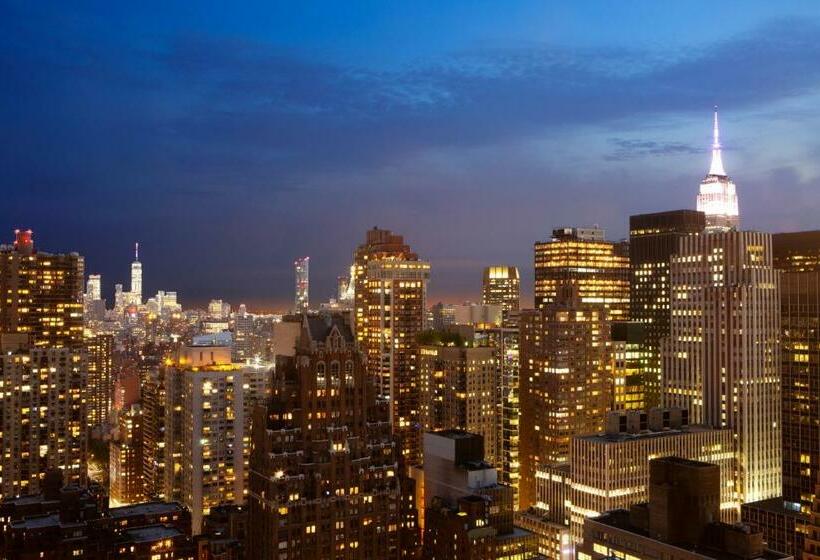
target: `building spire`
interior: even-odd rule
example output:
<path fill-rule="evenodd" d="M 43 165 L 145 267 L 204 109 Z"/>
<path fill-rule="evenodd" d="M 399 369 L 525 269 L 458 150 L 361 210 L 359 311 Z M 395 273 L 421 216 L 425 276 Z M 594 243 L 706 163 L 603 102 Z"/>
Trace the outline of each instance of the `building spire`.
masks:
<path fill-rule="evenodd" d="M 139 242 L 136 242 L 135 245 L 135 262 L 139 262 Z"/>
<path fill-rule="evenodd" d="M 709 175 L 722 176 L 726 176 L 722 160 L 721 151 L 721 147 L 719 139 L 719 132 L 718 109 L 715 105 L 714 112 L 713 137 L 712 150 L 712 158 Z"/>

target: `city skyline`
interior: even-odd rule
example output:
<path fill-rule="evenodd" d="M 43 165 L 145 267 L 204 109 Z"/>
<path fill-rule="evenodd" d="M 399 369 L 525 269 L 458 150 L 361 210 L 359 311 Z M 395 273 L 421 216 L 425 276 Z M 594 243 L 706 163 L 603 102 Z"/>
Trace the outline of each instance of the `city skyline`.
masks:
<path fill-rule="evenodd" d="M 42 247 L 83 253 L 89 273 L 101 273 L 110 306 L 114 283 L 128 284 L 128 254 L 137 239 L 143 244 L 144 294 L 175 289 L 185 304 L 202 305 L 215 296 L 254 309 L 286 309 L 292 296 L 292 260 L 310 254 L 315 297 L 322 301 L 334 294 L 335 278 L 349 267 L 352 248 L 364 230 L 375 225 L 399 231 L 432 265 L 429 300 L 479 300 L 482 268 L 499 262 L 520 268 L 525 307 L 532 293 L 531 244 L 557 227 L 601 225 L 611 241 L 627 237 L 626 215 L 694 207 L 697 188 L 709 166 L 712 106 L 720 105 L 724 163 L 738 185 L 743 228 L 774 232 L 811 229 L 820 204 L 810 195 L 818 184 L 815 100 L 820 77 L 817 7 L 808 2 L 775 7 L 760 3 L 714 5 L 695 2 L 669 11 L 641 4 L 617 11 L 604 5 L 539 7 L 527 2 L 502 14 L 492 5 L 436 7 L 435 15 L 423 4 L 393 13 L 319 5 L 307 14 L 272 8 L 262 19 L 253 5 L 224 14 L 216 8 L 185 21 L 188 10 L 173 4 L 159 23 L 151 6 L 127 13 L 116 7 L 42 9 L 17 2 L 4 6 L 3 28 L 7 79 L 0 88 L 9 152 L 1 157 L 3 186 L 16 194 L 0 210 L 0 218 L 9 228 L 33 228 Z M 707 41 L 694 29 L 719 20 L 721 33 Z M 787 208 L 770 204 L 775 195 L 795 201 Z M 475 220 L 491 211 L 499 212 L 495 220 Z M 326 243 L 328 230 L 339 243 Z"/>

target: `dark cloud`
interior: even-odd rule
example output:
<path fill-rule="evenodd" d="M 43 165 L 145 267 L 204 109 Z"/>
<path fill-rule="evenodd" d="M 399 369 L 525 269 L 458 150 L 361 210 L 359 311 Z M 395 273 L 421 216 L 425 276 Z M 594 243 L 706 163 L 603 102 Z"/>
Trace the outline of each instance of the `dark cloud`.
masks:
<path fill-rule="evenodd" d="M 702 148 L 698 148 L 685 143 L 675 142 L 665 142 L 642 140 L 638 140 L 619 138 L 609 138 L 608 143 L 614 146 L 615 150 L 605 155 L 604 159 L 608 161 L 623 161 L 650 156 L 678 155 L 683 154 L 696 154 L 705 152 Z"/>

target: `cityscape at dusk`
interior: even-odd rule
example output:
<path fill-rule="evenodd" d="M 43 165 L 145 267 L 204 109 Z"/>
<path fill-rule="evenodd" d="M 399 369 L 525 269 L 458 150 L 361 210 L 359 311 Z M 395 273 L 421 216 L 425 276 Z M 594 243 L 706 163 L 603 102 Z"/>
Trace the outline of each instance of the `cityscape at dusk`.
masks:
<path fill-rule="evenodd" d="M 0 256 L 0 560 L 820 560 L 820 138 L 820 5 L 813 1 L 569 2 L 144 2 L 24 2 L 0 1 Z"/>

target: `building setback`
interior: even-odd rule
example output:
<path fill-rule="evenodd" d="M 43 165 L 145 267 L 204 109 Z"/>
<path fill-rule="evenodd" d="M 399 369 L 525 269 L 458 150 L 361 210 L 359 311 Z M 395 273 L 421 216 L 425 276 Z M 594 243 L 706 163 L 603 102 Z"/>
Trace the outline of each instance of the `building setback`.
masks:
<path fill-rule="evenodd" d="M 646 353 L 646 382 L 645 407 L 651 408 L 661 403 L 661 341 L 669 335 L 670 313 L 670 279 L 669 264 L 672 255 L 677 252 L 679 239 L 693 233 L 701 233 L 705 227 L 705 214 L 689 209 L 630 216 L 630 320 L 644 324 L 645 336 L 643 346 Z"/>
<path fill-rule="evenodd" d="M 695 234 L 680 239 L 678 251 L 670 263 L 671 314 L 670 333 L 663 346 L 664 381 L 664 398 L 666 405 L 690 410 L 690 422 L 731 429 L 735 435 L 739 460 L 738 479 L 735 484 L 736 500 L 740 503 L 770 498 L 780 495 L 781 451 L 780 306 L 779 275 L 772 265 L 771 235 L 766 233 L 728 231 L 719 233 Z"/>

